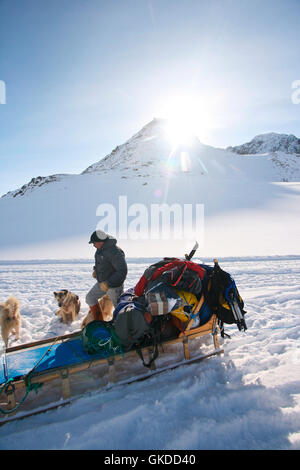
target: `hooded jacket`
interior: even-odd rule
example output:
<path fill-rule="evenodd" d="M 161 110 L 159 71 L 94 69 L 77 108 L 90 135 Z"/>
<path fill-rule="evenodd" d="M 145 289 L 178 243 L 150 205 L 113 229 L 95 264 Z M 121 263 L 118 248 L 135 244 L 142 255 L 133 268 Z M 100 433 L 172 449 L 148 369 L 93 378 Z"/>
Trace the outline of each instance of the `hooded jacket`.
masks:
<path fill-rule="evenodd" d="M 125 259 L 125 255 L 122 249 L 116 246 L 117 240 L 113 238 L 109 238 L 104 241 L 103 246 L 99 249 L 96 250 L 95 257 L 95 263 L 96 277 L 98 282 L 106 281 L 106 282 L 110 288 L 118 287 L 122 285 L 126 278 L 127 274 L 127 264 Z"/>

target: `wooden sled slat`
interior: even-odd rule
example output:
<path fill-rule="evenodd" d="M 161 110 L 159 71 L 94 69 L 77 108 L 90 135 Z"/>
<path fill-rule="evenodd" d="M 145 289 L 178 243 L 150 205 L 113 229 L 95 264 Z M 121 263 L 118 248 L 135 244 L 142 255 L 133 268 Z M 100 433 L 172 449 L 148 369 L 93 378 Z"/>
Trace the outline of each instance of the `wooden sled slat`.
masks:
<path fill-rule="evenodd" d="M 6 352 L 7 354 L 18 351 L 31 348 L 36 348 L 42 345 L 49 345 L 49 346 L 54 343 L 52 342 L 59 341 L 59 342 L 72 338 L 79 337 L 81 332 L 79 331 L 75 331 L 77 332 L 67 334 L 56 337 L 52 337 L 47 339 L 41 340 L 35 342 L 25 343 L 24 344 L 13 347 L 6 348 Z"/>

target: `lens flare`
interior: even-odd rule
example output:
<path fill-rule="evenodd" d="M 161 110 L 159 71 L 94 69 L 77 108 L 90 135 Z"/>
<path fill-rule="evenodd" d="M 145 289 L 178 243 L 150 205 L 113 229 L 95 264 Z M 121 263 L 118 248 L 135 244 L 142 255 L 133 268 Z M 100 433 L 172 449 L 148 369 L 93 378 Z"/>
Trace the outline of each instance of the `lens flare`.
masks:
<path fill-rule="evenodd" d="M 184 120 L 184 113 L 182 116 L 172 119 L 168 119 L 165 128 L 167 137 L 173 147 L 177 147 L 181 145 L 191 145 L 194 137 L 193 128 L 191 127 L 191 123 L 188 119 Z"/>
<path fill-rule="evenodd" d="M 191 146 L 197 137 L 200 141 L 206 139 L 211 129 L 215 128 L 215 122 L 216 116 L 214 110 L 216 97 L 209 94 L 202 96 L 197 94 L 193 95 L 178 95 L 171 97 L 165 101 L 164 105 L 160 106 L 159 116 L 165 119 L 165 129 L 167 137 L 173 149 L 179 147 L 180 145 Z"/>

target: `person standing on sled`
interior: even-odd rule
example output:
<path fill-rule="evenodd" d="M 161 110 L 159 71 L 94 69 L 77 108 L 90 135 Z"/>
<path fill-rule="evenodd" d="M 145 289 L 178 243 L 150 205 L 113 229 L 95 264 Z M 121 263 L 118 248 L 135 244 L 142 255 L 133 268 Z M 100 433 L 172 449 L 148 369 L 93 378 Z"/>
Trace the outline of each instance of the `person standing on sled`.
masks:
<path fill-rule="evenodd" d="M 95 256 L 95 263 L 93 275 L 97 280 L 97 282 L 88 293 L 86 296 L 86 302 L 89 306 L 94 320 L 103 320 L 101 312 L 99 307 L 98 300 L 106 294 L 109 296 L 114 306 L 116 306 L 119 298 L 123 291 L 123 287 L 127 274 L 127 265 L 124 252 L 116 245 L 117 240 L 99 229 L 91 234 L 89 243 L 93 245 L 96 249 Z"/>

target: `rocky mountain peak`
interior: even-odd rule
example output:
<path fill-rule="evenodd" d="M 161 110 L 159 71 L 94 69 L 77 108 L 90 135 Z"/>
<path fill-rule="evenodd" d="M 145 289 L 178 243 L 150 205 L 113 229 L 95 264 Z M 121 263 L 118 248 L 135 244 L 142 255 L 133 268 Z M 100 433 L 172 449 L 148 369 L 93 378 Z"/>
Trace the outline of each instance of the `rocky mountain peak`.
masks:
<path fill-rule="evenodd" d="M 276 133 L 271 132 L 255 136 L 251 141 L 241 145 L 232 147 L 228 147 L 227 150 L 243 155 L 248 154 L 258 154 L 278 152 L 283 152 L 289 154 L 300 154 L 300 139 L 293 135 L 282 134 Z"/>

